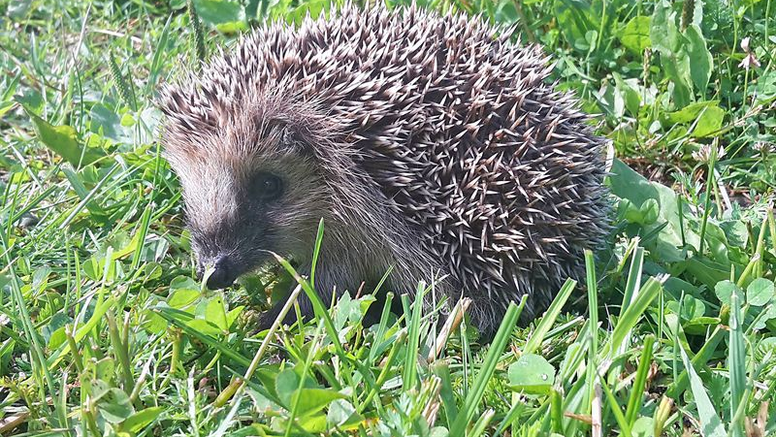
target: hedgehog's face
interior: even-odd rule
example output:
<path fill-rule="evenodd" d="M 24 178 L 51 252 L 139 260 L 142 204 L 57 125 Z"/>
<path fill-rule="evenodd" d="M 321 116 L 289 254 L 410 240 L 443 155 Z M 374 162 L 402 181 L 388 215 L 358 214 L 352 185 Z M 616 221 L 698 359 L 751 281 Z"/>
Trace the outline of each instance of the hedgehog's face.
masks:
<path fill-rule="evenodd" d="M 167 156 L 182 183 L 188 224 L 192 237 L 192 246 L 197 256 L 200 275 L 208 266 L 214 269 L 206 284 L 211 288 L 221 288 L 229 285 L 240 275 L 256 268 L 268 260 L 272 253 L 303 260 L 312 250 L 316 227 L 319 220 L 327 215 L 328 193 L 314 163 L 304 147 L 288 133 L 288 127 L 282 125 L 269 130 L 233 129 L 202 140 L 196 147 L 186 148 L 186 153 L 176 153 L 177 148 L 167 145 Z"/>

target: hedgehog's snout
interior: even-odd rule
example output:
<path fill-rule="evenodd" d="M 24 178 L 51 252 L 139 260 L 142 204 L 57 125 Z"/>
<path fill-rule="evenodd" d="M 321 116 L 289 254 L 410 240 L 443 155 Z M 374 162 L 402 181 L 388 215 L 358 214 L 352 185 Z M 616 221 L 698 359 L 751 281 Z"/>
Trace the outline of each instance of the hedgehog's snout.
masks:
<path fill-rule="evenodd" d="M 238 272 L 233 264 L 226 255 L 218 255 L 206 263 L 200 262 L 199 271 L 203 273 L 206 267 L 212 265 L 213 271 L 207 279 L 207 287 L 212 290 L 224 288 L 230 286 L 236 280 Z"/>

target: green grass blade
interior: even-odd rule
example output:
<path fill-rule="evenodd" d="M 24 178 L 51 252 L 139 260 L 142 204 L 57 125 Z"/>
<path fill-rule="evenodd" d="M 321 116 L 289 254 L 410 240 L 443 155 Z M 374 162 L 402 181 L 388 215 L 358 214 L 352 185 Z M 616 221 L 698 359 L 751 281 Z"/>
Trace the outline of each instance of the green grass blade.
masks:
<path fill-rule="evenodd" d="M 730 417 L 735 418 L 739 406 L 743 401 L 746 388 L 746 355 L 745 342 L 743 330 L 743 317 L 741 309 L 742 296 L 738 293 L 739 288 L 736 288 L 731 295 L 730 313 L 729 351 L 727 364 L 729 371 L 731 399 L 730 400 Z M 739 416 L 737 422 L 735 419 L 730 425 L 730 432 L 733 437 L 742 437 L 744 434 L 744 428 L 743 417 Z"/>
<path fill-rule="evenodd" d="M 597 379 L 597 374 L 599 370 L 598 361 L 598 337 L 599 329 L 598 306 L 598 293 L 593 254 L 590 250 L 585 250 L 584 254 L 586 270 L 586 282 L 588 294 L 589 328 L 588 332 L 589 340 L 587 364 L 588 398 L 591 401 L 594 397 L 595 383 Z"/>
<path fill-rule="evenodd" d="M 704 343 L 701 348 L 691 361 L 694 366 L 699 366 L 708 362 L 716 351 L 718 346 L 724 338 L 725 331 L 718 326 Z M 669 397 L 676 398 L 687 389 L 689 382 L 689 377 L 686 369 L 683 370 L 669 387 L 666 393 Z"/>
<path fill-rule="evenodd" d="M 454 420 L 458 414 L 458 410 L 452 384 L 452 379 L 448 363 L 444 361 L 438 361 L 434 363 L 433 362 L 431 370 L 436 376 L 440 378 L 441 383 L 440 396 L 446 419 L 446 427 L 449 429 L 453 424 Z"/>
<path fill-rule="evenodd" d="M 164 25 L 161 36 L 159 38 L 155 48 L 153 57 L 149 69 L 149 76 L 146 85 L 146 94 L 150 95 L 157 84 L 158 78 L 162 71 L 162 60 L 170 38 L 170 25 L 173 15 L 169 15 Z"/>
<path fill-rule="evenodd" d="M 643 285 L 636 298 L 619 319 L 611 335 L 609 343 L 605 346 L 605 352 L 611 359 L 615 353 L 623 347 L 623 343 L 629 338 L 633 329 L 636 325 L 653 300 L 657 297 L 662 287 L 662 283 L 667 279 L 667 276 L 663 276 L 657 279 L 651 278 Z"/>
<path fill-rule="evenodd" d="M 640 289 L 644 257 L 644 249 L 640 246 L 635 249 L 629 271 L 621 308 L 620 315 L 621 317 L 637 295 L 638 290 Z"/>
<path fill-rule="evenodd" d="M 606 383 L 606 382 L 602 375 L 599 380 L 607 399 L 610 409 L 613 413 L 616 421 L 619 427 L 620 434 L 625 437 L 629 437 L 632 435 L 630 426 L 618 403 L 616 398 Z"/>
<path fill-rule="evenodd" d="M 388 320 L 390 316 L 394 295 L 392 292 L 387 292 L 381 316 L 373 342 L 370 348 L 369 357 L 369 363 L 374 363 L 378 355 L 381 351 L 382 342 L 384 341 L 386 333 L 388 329 Z"/>
<path fill-rule="evenodd" d="M 513 329 L 525 304 L 526 300 L 524 296 L 519 307 L 512 302 L 509 306 L 507 310 L 502 323 L 492 343 L 474 384 L 467 396 L 460 414 L 457 417 L 450 430 L 450 436 L 463 436 L 467 427 L 474 415 L 484 394 L 488 382 L 492 376 L 502 352 L 506 346 L 510 338 Z"/>
<path fill-rule="evenodd" d="M 551 329 L 556 320 L 575 287 L 577 282 L 572 279 L 567 279 L 550 306 L 544 314 L 541 321 L 534 331 L 523 349 L 523 354 L 530 354 L 535 352 L 541 345 L 547 332 Z"/>
<path fill-rule="evenodd" d="M 150 225 L 151 214 L 153 209 L 149 204 L 144 210 L 139 223 L 136 233 L 136 246 L 132 257 L 131 268 L 136 270 L 140 265 L 142 252 L 145 246 L 145 241 Z"/>
<path fill-rule="evenodd" d="M 494 437 L 498 437 L 502 435 L 506 429 L 513 425 L 524 413 L 527 407 L 525 403 L 518 399 L 514 400 L 512 406 L 506 414 L 504 418 L 494 434 Z M 512 397 L 517 397 L 515 393 Z"/>
<path fill-rule="evenodd" d="M 424 304 L 425 293 L 427 288 L 425 283 L 421 282 L 417 288 L 417 292 L 414 298 L 410 323 L 408 329 L 408 344 L 405 353 L 405 359 L 403 377 L 404 390 L 409 390 L 415 388 L 418 382 L 417 376 L 418 358 L 420 352 L 419 348 L 420 338 L 420 327 Z"/>
<path fill-rule="evenodd" d="M 651 364 L 653 356 L 652 354 L 655 341 L 654 335 L 646 335 L 643 341 L 643 348 L 634 382 L 629 394 L 629 398 L 625 415 L 627 423 L 632 427 L 636 420 L 638 415 L 640 402 L 643 397 L 647 377 Z"/>
<path fill-rule="evenodd" d="M 385 383 L 389 376 L 391 370 L 399 351 L 404 344 L 407 336 L 406 331 L 402 330 L 397 336 L 382 368 L 378 377 L 363 402 L 360 403 L 359 411 L 363 410 L 363 408 L 371 402 Z"/>
<path fill-rule="evenodd" d="M 688 373 L 692 393 L 696 403 L 700 422 L 702 426 L 702 434 L 706 437 L 725 437 L 727 434 L 712 402 L 711 401 L 702 381 L 693 367 L 684 349 L 681 344 L 677 344 L 685 367 Z"/>
<path fill-rule="evenodd" d="M 495 412 L 493 409 L 489 409 L 483 413 L 473 425 L 471 431 L 467 435 L 470 437 L 479 437 L 484 434 L 487 427 L 489 425 L 495 414 Z"/>
<path fill-rule="evenodd" d="M 321 218 L 318 225 L 314 247 L 310 273 L 310 283 L 315 287 L 315 273 L 318 262 L 321 247 L 323 238 L 324 230 L 324 222 L 323 218 Z"/>

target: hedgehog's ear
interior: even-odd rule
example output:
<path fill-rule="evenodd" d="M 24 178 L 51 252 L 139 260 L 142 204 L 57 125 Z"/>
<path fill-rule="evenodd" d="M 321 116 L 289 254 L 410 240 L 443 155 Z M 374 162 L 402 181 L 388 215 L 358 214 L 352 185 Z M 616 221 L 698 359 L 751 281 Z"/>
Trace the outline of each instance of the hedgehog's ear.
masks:
<path fill-rule="evenodd" d="M 312 147 L 306 139 L 311 137 L 305 134 L 305 128 L 294 123 L 284 123 L 279 130 L 279 146 L 289 153 L 301 155 L 309 155 L 313 153 Z"/>
<path fill-rule="evenodd" d="M 292 155 L 307 155 L 312 153 L 312 148 L 307 138 L 310 138 L 309 130 L 300 123 L 283 116 L 275 116 L 277 117 L 266 118 L 260 122 L 260 137 L 262 141 L 267 141 L 275 145 L 275 146 L 280 153 Z"/>

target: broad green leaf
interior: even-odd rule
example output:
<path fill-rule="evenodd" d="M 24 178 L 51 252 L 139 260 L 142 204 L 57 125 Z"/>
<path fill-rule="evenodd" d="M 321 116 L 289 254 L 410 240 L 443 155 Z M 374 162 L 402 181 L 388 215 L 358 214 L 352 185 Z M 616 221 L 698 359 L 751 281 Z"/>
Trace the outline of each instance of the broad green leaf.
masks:
<path fill-rule="evenodd" d="M 216 296 L 208 301 L 205 311 L 205 320 L 221 329 L 223 331 L 227 331 L 229 325 L 223 299 L 221 296 Z"/>
<path fill-rule="evenodd" d="M 698 25 L 694 24 L 688 27 L 685 32 L 687 54 L 689 55 L 691 77 L 696 90 L 702 95 L 704 95 L 713 69 L 713 59 L 711 54 L 708 49 L 706 42 Z"/>
<path fill-rule="evenodd" d="M 330 405 L 327 414 L 327 424 L 331 430 L 335 427 L 341 430 L 345 431 L 353 429 L 357 429 L 359 424 L 364 420 L 364 417 L 358 414 L 351 403 L 344 399 L 334 399 Z"/>
<path fill-rule="evenodd" d="M 776 99 L 776 71 L 771 70 L 761 76 L 757 79 L 756 90 L 757 90 L 755 94 L 757 100 L 755 104 L 766 104 Z"/>
<path fill-rule="evenodd" d="M 725 281 L 730 275 L 730 268 L 729 264 L 723 264 L 702 256 L 697 255 L 688 259 L 684 264 L 687 272 L 709 288 L 714 288 L 721 281 Z"/>
<path fill-rule="evenodd" d="M 514 2 L 502 2 L 498 4 L 493 16 L 496 22 L 500 23 L 513 24 L 519 22 L 519 16 L 516 8 Z"/>
<path fill-rule="evenodd" d="M 668 78 L 673 82 L 672 96 L 675 107 L 681 108 L 689 104 L 692 100 L 692 86 L 690 58 L 685 51 L 684 40 L 676 25 L 675 14 L 672 9 L 671 3 L 666 0 L 661 0 L 655 7 L 651 21 L 650 30 L 650 37 L 652 45 L 660 55 L 660 65 Z"/>
<path fill-rule="evenodd" d="M 144 329 L 154 334 L 162 334 L 168 326 L 167 321 L 162 317 L 151 309 L 147 309 L 142 312 L 143 316 L 143 321 L 142 325 Z"/>
<path fill-rule="evenodd" d="M 48 348 L 54 350 L 60 347 L 66 340 L 65 328 L 61 327 L 51 333 L 50 337 L 48 341 Z"/>
<path fill-rule="evenodd" d="M 328 8 L 332 3 L 328 0 L 307 0 L 301 3 L 295 8 L 286 14 L 286 21 L 295 23 L 296 25 L 300 25 L 308 14 L 313 17 L 319 16 L 323 10 Z"/>
<path fill-rule="evenodd" d="M 625 93 L 616 86 L 613 86 L 608 83 L 604 83 L 601 90 L 595 93 L 599 105 L 607 114 L 610 117 L 618 119 L 622 118 L 625 114 L 626 104 L 625 97 Z"/>
<path fill-rule="evenodd" d="M 626 108 L 632 117 L 638 117 L 641 103 L 641 98 L 638 91 L 635 89 L 617 73 L 613 72 L 612 74 L 615 80 L 617 91 L 621 94 Z"/>
<path fill-rule="evenodd" d="M 634 423 L 631 430 L 632 437 L 653 437 L 654 431 L 654 419 L 651 417 L 639 417 Z"/>
<path fill-rule="evenodd" d="M 298 416 L 296 420 L 300 427 L 310 434 L 321 435 L 328 431 L 326 420 L 326 415 L 322 413 L 317 413 L 315 414 L 311 414 L 304 416 Z M 288 425 L 282 425 L 285 427 Z"/>
<path fill-rule="evenodd" d="M 615 158 L 608 180 L 612 193 L 621 198 L 626 199 L 634 205 L 644 205 L 648 199 L 654 199 L 658 205 L 658 218 L 653 224 L 643 226 L 642 234 L 648 234 L 654 231 L 659 233 L 654 247 L 645 247 L 654 255 L 665 262 L 680 262 L 685 260 L 685 255 L 681 249 L 683 241 L 682 234 L 687 244 L 695 246 L 699 243 L 699 236 L 687 227 L 687 219 L 691 214 L 686 203 L 681 204 L 681 214 L 685 217 L 684 232 L 682 232 L 682 224 L 680 220 L 680 207 L 677 193 L 672 189 L 655 182 L 651 182 L 630 168 L 619 160 Z M 652 214 L 653 205 L 648 204 L 644 209 L 644 213 Z M 646 221 L 639 209 L 640 222 Z"/>
<path fill-rule="evenodd" d="M 99 401 L 101 397 L 105 395 L 111 388 L 109 384 L 101 379 L 93 380 L 90 384 L 91 388 L 90 397 L 95 401 Z"/>
<path fill-rule="evenodd" d="M 76 131 L 70 126 L 66 125 L 54 126 L 49 123 L 35 114 L 30 110 L 23 106 L 25 111 L 31 119 L 37 136 L 40 141 L 49 148 L 74 166 L 78 166 L 80 161 L 84 166 L 90 164 L 105 155 L 99 149 L 82 146 L 78 141 Z M 83 160 L 80 159 L 83 152 Z"/>
<path fill-rule="evenodd" d="M 121 122 L 120 116 L 102 104 L 97 104 L 92 107 L 90 114 L 91 115 L 90 126 L 91 131 L 109 139 L 120 142 L 131 142 L 132 138 L 127 133 Z"/>
<path fill-rule="evenodd" d="M 147 408 L 136 413 L 129 417 L 121 423 L 121 430 L 126 432 L 137 433 L 150 424 L 165 410 L 165 407 L 158 406 L 160 407 L 153 407 Z"/>
<path fill-rule="evenodd" d="M 227 329 L 231 327 L 235 321 L 239 316 L 242 312 L 244 310 L 245 306 L 239 306 L 229 311 L 226 316 L 227 322 Z"/>
<path fill-rule="evenodd" d="M 685 320 L 689 321 L 699 317 L 703 316 L 705 312 L 705 305 L 702 301 L 691 296 L 685 296 L 683 301 L 681 305 L 681 317 Z"/>
<path fill-rule="evenodd" d="M 763 308 L 762 311 L 763 313 L 758 316 L 759 320 L 749 327 L 752 329 L 757 330 L 762 330 L 768 325 L 771 320 L 776 319 L 776 302 L 772 302 L 772 303 Z M 772 326 L 771 329 L 775 329 Z"/>
<path fill-rule="evenodd" d="M 669 127 L 675 124 L 686 124 L 694 122 L 704 111 L 711 107 L 718 107 L 720 101 L 716 100 L 710 100 L 708 101 L 702 101 L 690 104 L 684 107 L 680 110 L 667 113 L 662 120 L 665 128 Z"/>
<path fill-rule="evenodd" d="M 680 34 L 674 20 L 674 14 L 672 10 L 671 3 L 666 0 L 660 0 L 656 5 L 650 23 L 649 35 L 652 46 L 663 54 L 669 54 L 678 52 L 681 45 Z"/>
<path fill-rule="evenodd" d="M 445 427 L 437 426 L 432 428 L 429 432 L 429 437 L 447 437 L 449 436 L 449 432 Z"/>
<path fill-rule="evenodd" d="M 200 293 L 198 290 L 186 289 L 180 289 L 173 292 L 171 296 L 168 298 L 167 302 L 170 307 L 178 309 L 182 309 L 188 306 L 194 302 L 200 297 Z"/>
<path fill-rule="evenodd" d="M 335 312 L 332 318 L 335 328 L 339 331 L 344 327 L 349 320 L 353 321 L 358 320 L 360 313 L 360 304 L 357 300 L 353 300 L 350 296 L 350 294 L 346 292 L 340 298 L 335 308 Z M 351 313 L 354 317 L 352 319 Z"/>
<path fill-rule="evenodd" d="M 95 363 L 94 367 L 95 377 L 100 380 L 110 380 L 114 376 L 116 367 L 115 360 L 111 357 L 105 357 Z"/>
<path fill-rule="evenodd" d="M 304 386 L 299 394 L 299 400 L 296 411 L 299 418 L 316 413 L 320 411 L 336 399 L 343 399 L 347 396 L 330 389 L 314 388 L 314 382 L 305 376 Z M 278 397 L 285 405 L 289 407 L 293 404 L 295 397 L 299 391 L 299 377 L 294 369 L 285 369 L 277 375 L 275 382 L 275 387 Z"/>
<path fill-rule="evenodd" d="M 734 292 L 738 292 L 740 295 L 741 291 L 740 288 L 734 283 L 728 280 L 724 280 L 716 284 L 715 289 L 715 293 L 721 303 L 730 305 L 731 301 L 731 297 Z"/>
<path fill-rule="evenodd" d="M 286 368 L 275 376 L 275 388 L 277 397 L 287 406 L 291 407 L 292 401 L 292 395 L 299 387 L 299 377 L 295 371 L 290 368 Z"/>
<path fill-rule="evenodd" d="M 186 276 L 178 276 L 170 282 L 170 294 L 167 300 L 167 304 L 171 307 L 177 309 L 182 309 L 192 304 L 201 296 L 200 287 L 194 280 Z"/>
<path fill-rule="evenodd" d="M 218 326 L 213 323 L 199 318 L 195 318 L 185 323 L 189 326 L 189 327 L 202 334 L 213 336 L 217 336 L 224 333 L 222 329 Z"/>
<path fill-rule="evenodd" d="M 7 6 L 7 16 L 15 21 L 24 19 L 28 13 L 30 9 L 32 4 L 32 0 L 18 0 L 20 1 L 10 2 Z"/>
<path fill-rule="evenodd" d="M 774 283 L 768 279 L 762 278 L 758 278 L 751 282 L 747 288 L 746 301 L 750 305 L 759 307 L 764 305 L 774 299 L 775 291 Z"/>
<path fill-rule="evenodd" d="M 599 24 L 600 11 L 596 11 L 589 1 L 581 0 L 558 0 L 553 3 L 554 13 L 562 34 L 575 49 L 582 51 L 586 51 L 590 49 L 590 45 L 588 41 L 588 36 L 589 32 L 598 30 Z"/>
<path fill-rule="evenodd" d="M 110 388 L 100 396 L 97 405 L 100 412 L 103 418 L 110 423 L 117 424 L 122 422 L 130 417 L 134 413 L 134 409 L 128 395 L 123 391 L 117 388 Z"/>
<path fill-rule="evenodd" d="M 331 389 L 311 388 L 303 388 L 299 396 L 299 402 L 297 412 L 297 414 L 301 417 L 317 413 L 327 406 L 333 401 L 339 399 L 345 399 L 346 396 Z"/>
<path fill-rule="evenodd" d="M 705 109 L 700 116 L 695 127 L 692 132 L 692 137 L 701 138 L 715 135 L 721 128 L 724 120 L 725 112 L 722 108 L 715 106 L 710 106 Z"/>
<path fill-rule="evenodd" d="M 674 107 L 679 108 L 686 107 L 693 99 L 690 60 L 683 48 L 676 52 L 669 53 L 661 52 L 661 64 L 668 78 L 670 78 L 674 86 L 672 92 Z"/>
<path fill-rule="evenodd" d="M 516 362 L 509 366 L 508 373 L 509 383 L 513 390 L 529 394 L 548 394 L 555 379 L 555 369 L 547 360 L 540 356 L 535 354 L 527 354 L 520 357 Z"/>
<path fill-rule="evenodd" d="M 755 346 L 753 350 L 753 354 L 754 358 L 758 361 L 762 361 L 770 355 L 771 357 L 776 356 L 776 337 L 768 337 L 763 339 Z"/>
<path fill-rule="evenodd" d="M 64 331 L 64 327 L 73 321 L 66 313 L 58 312 L 52 316 L 48 324 L 41 329 L 41 333 L 43 336 L 44 341 L 48 342 L 48 347 L 51 349 L 57 349 L 66 339 Z"/>
<path fill-rule="evenodd" d="M 657 220 L 659 213 L 660 208 L 658 203 L 656 199 L 648 199 L 639 207 L 639 211 L 641 214 L 642 219 L 641 223 L 645 225 L 649 225 L 654 224 Z"/>
<path fill-rule="evenodd" d="M 244 7 L 238 2 L 222 0 L 194 0 L 194 4 L 198 15 L 203 22 L 212 25 L 217 26 L 219 30 L 226 33 L 230 33 L 239 30 L 244 30 L 248 28 L 245 19 Z"/>
<path fill-rule="evenodd" d="M 651 46 L 650 32 L 651 18 L 647 16 L 636 16 L 629 21 L 624 27 L 620 33 L 619 39 L 624 47 L 637 54 L 642 54 L 646 48 Z"/>

